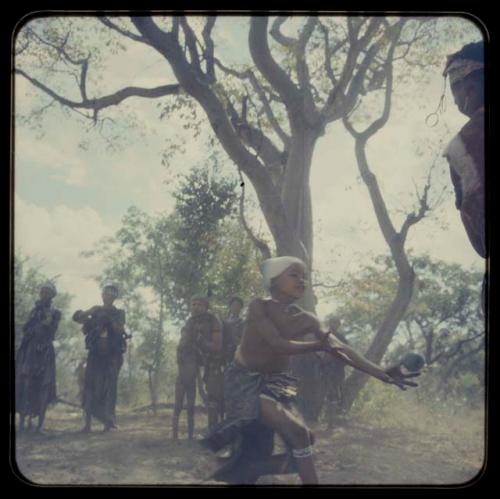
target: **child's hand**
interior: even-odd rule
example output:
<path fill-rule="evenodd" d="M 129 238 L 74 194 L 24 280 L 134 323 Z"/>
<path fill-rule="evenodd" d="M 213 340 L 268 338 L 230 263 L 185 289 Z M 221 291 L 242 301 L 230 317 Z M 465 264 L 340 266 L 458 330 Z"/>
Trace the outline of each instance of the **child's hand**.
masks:
<path fill-rule="evenodd" d="M 338 353 L 339 348 L 342 346 L 342 343 L 333 335 L 331 331 L 328 331 L 325 335 L 323 339 L 321 341 L 323 348 L 323 350 L 329 353 L 334 354 Z"/>
<path fill-rule="evenodd" d="M 388 378 L 381 380 L 390 384 L 394 384 L 403 390 L 406 390 L 408 386 L 413 387 L 419 386 L 414 382 L 408 380 L 408 378 L 416 377 L 420 375 L 420 372 L 411 372 L 406 374 L 401 371 L 401 365 L 397 364 L 388 368 L 384 371 Z"/>

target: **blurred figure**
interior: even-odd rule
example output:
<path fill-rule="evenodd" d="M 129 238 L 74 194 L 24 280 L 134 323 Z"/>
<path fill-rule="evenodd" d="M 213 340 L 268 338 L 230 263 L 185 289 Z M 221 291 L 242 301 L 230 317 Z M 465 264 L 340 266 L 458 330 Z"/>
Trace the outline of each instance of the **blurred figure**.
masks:
<path fill-rule="evenodd" d="M 86 347 L 88 351 L 83 385 L 82 404 L 86 423 L 81 431 L 90 433 L 92 416 L 103 423 L 105 432 L 117 427 L 115 423 L 115 411 L 117 396 L 118 377 L 123 361 L 123 354 L 126 350 L 125 311 L 117 308 L 113 304 L 119 293 L 118 287 L 112 284 L 103 286 L 102 295 L 103 305 L 93 307 L 86 311 L 79 310 L 74 313 L 73 320 L 83 325 L 82 330 L 85 336 Z"/>
<path fill-rule="evenodd" d="M 76 368 L 74 373 L 76 378 L 78 390 L 77 398 L 80 403 L 82 403 L 84 385 L 85 373 L 86 363 L 86 359 L 84 358 L 85 359 L 81 359 Z"/>
<path fill-rule="evenodd" d="M 229 302 L 229 314 L 222 324 L 223 332 L 224 354 L 225 365 L 230 364 L 233 360 L 236 349 L 240 342 L 242 337 L 244 326 L 244 320 L 240 317 L 244 304 L 243 300 L 237 296 L 233 296 Z"/>
<path fill-rule="evenodd" d="M 49 282 L 41 286 L 39 293 L 39 299 L 30 313 L 27 321 L 22 328 L 23 337 L 16 356 L 16 410 L 20 415 L 19 431 L 23 432 L 25 428 L 25 417 L 29 416 L 29 425 L 27 429 L 31 429 L 31 417 L 38 417 L 36 431 L 41 433 L 45 417 L 47 406 L 57 401 L 56 390 L 56 377 L 55 354 L 53 342 L 61 317 L 61 312 L 52 306 L 52 300 L 57 294 L 55 286 Z"/>
<path fill-rule="evenodd" d="M 448 56 L 443 74 L 449 78 L 451 90 L 456 104 L 460 112 L 470 118 L 449 144 L 444 154 L 449 162 L 451 178 L 455 192 L 455 204 L 460 213 L 465 230 L 473 248 L 483 258 L 487 258 L 485 224 L 484 139 L 485 114 L 484 103 L 484 42 L 478 42 L 466 45 L 459 51 Z M 486 280 L 485 275 L 482 288 L 482 307 L 484 313 Z"/>
<path fill-rule="evenodd" d="M 195 420 L 196 382 L 201 362 L 201 357 L 198 345 L 198 337 L 199 331 L 197 327 L 198 317 L 202 308 L 195 296 L 191 301 L 191 315 L 188 319 L 185 325 L 181 330 L 181 337 L 177 347 L 177 366 L 178 372 L 175 387 L 175 402 L 172 420 L 172 439 L 178 440 L 178 428 L 179 418 L 183 408 L 184 403 L 184 399 L 186 399 L 188 438 L 191 440 L 194 434 Z"/>

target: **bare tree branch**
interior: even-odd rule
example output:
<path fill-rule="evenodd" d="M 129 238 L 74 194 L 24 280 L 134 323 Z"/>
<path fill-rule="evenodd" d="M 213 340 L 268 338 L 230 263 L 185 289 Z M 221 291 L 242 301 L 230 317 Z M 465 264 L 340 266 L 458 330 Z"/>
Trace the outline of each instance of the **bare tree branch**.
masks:
<path fill-rule="evenodd" d="M 365 33 L 358 41 L 357 36 L 366 19 L 357 25 L 352 18 L 348 18 L 348 35 L 350 42 L 350 46 L 345 64 L 341 75 L 338 82 L 328 96 L 321 113 L 325 121 L 331 121 L 348 114 L 355 105 L 358 97 L 363 88 L 363 81 L 370 66 L 376 57 L 380 47 L 376 42 L 369 48 L 358 69 L 357 73 L 354 75 L 359 54 L 365 49 L 372 40 L 376 33 L 383 24 L 385 20 L 381 18 L 371 18 Z M 349 90 L 347 93 L 347 87 L 350 81 Z"/>
<path fill-rule="evenodd" d="M 240 179 L 241 193 L 239 207 L 240 221 L 244 229 L 248 235 L 250 239 L 254 245 L 260 252 L 264 260 L 271 257 L 271 252 L 267 244 L 256 236 L 255 235 L 247 224 L 244 213 L 245 193 L 245 183 L 240 168 L 238 168 L 238 171 Z"/>
<path fill-rule="evenodd" d="M 298 46 L 305 48 L 309 40 L 310 39 L 315 28 L 318 23 L 317 17 L 312 16 L 308 18 L 304 27 L 298 38 Z"/>
<path fill-rule="evenodd" d="M 333 69 L 331 65 L 331 58 L 333 54 L 345 44 L 348 41 L 345 39 L 339 42 L 334 49 L 330 49 L 329 40 L 329 31 L 327 27 L 320 23 L 320 28 L 323 34 L 324 40 L 324 63 L 325 71 L 333 86 L 335 87 L 337 84 L 337 80 L 334 74 Z"/>
<path fill-rule="evenodd" d="M 197 41 L 196 37 L 192 29 L 189 25 L 184 15 L 179 17 L 180 24 L 183 30 L 190 57 L 191 66 L 193 67 L 197 74 L 202 75 L 200 64 L 199 56 L 196 45 Z"/>
<path fill-rule="evenodd" d="M 69 38 L 68 32 L 62 43 L 58 45 L 44 39 L 31 30 L 31 35 L 35 37 L 39 42 L 50 47 L 56 51 L 63 61 L 68 62 L 72 65 L 80 67 L 80 74 L 78 84 L 82 100 L 79 102 L 65 98 L 64 96 L 58 94 L 37 79 L 29 75 L 21 69 L 16 69 L 15 72 L 23 76 L 27 79 L 35 86 L 49 95 L 60 103 L 74 109 L 88 109 L 93 111 L 93 118 L 96 122 L 98 112 L 107 107 L 117 105 L 124 100 L 130 97 L 138 97 L 155 98 L 167 95 L 177 94 L 180 88 L 178 84 L 170 85 L 165 85 L 149 89 L 137 87 L 126 87 L 112 94 L 98 98 L 92 99 L 88 99 L 86 87 L 88 68 L 88 63 L 90 55 L 85 58 L 80 59 L 76 59 L 70 56 L 65 48 Z M 100 18 L 102 23 L 106 25 L 113 23 L 107 23 Z"/>
<path fill-rule="evenodd" d="M 308 106 L 314 110 L 314 114 L 317 114 L 316 108 L 314 104 L 314 100 L 311 91 L 311 82 L 309 74 L 309 71 L 306 60 L 306 47 L 317 23 L 317 19 L 314 17 L 309 17 L 299 37 L 295 51 L 297 76 L 300 88 L 309 102 Z"/>
<path fill-rule="evenodd" d="M 428 199 L 431 186 L 432 176 L 432 172 L 435 167 L 437 162 L 438 157 L 437 155 L 435 159 L 429 170 L 427 176 L 426 183 L 423 189 L 423 193 L 420 195 L 416 186 L 415 187 L 417 194 L 417 198 L 419 202 L 419 210 L 415 213 L 408 214 L 404 222 L 400 231 L 400 236 L 404 242 L 405 241 L 410 227 L 418 222 L 425 217 L 427 213 L 431 210 Z"/>
<path fill-rule="evenodd" d="M 284 103 L 291 106 L 300 98 L 299 91 L 285 71 L 278 65 L 272 56 L 268 45 L 267 30 L 268 18 L 265 16 L 256 16 L 251 18 L 249 41 L 250 53 L 255 64 L 265 78 L 278 92 Z"/>
<path fill-rule="evenodd" d="M 481 351 L 484 351 L 484 345 L 481 344 L 477 346 L 477 347 L 470 350 L 457 357 L 457 358 L 448 369 L 443 377 L 446 379 L 450 376 L 457 367 L 459 367 L 461 362 L 465 359 L 472 356 Z"/>
<path fill-rule="evenodd" d="M 414 225 L 424 218 L 426 214 L 430 209 L 428 202 L 428 192 L 430 188 L 430 184 L 429 182 L 424 186 L 424 191 L 422 195 L 419 200 L 420 204 L 419 209 L 417 213 L 412 213 L 408 214 L 403 224 L 399 233 L 401 241 L 403 242 L 406 240 L 408 232 L 410 227 Z"/>
<path fill-rule="evenodd" d="M 283 23 L 288 19 L 288 16 L 278 16 L 273 23 L 270 32 L 271 36 L 279 43 L 284 46 L 290 48 L 294 46 L 297 42 L 297 40 L 286 36 L 281 33 L 280 28 Z"/>
<path fill-rule="evenodd" d="M 147 40 L 143 37 L 138 35 L 115 24 L 107 17 L 98 17 L 98 19 L 102 24 L 126 37 L 138 42 L 148 44 Z"/>
<path fill-rule="evenodd" d="M 173 16 L 172 19 L 172 28 L 171 33 L 175 40 L 178 40 L 179 36 L 179 16 Z"/>
<path fill-rule="evenodd" d="M 462 340 L 456 343 L 453 348 L 448 351 L 443 351 L 438 354 L 432 358 L 431 363 L 436 363 L 438 360 L 443 359 L 448 360 L 452 358 L 459 353 L 463 346 L 464 345 L 484 336 L 484 332 L 480 332 L 472 336 Z"/>
<path fill-rule="evenodd" d="M 27 74 L 21 69 L 16 68 L 14 72 L 24 77 L 34 85 L 56 100 L 60 103 L 73 109 L 88 109 L 96 112 L 110 106 L 117 105 L 124 100 L 131 97 L 155 98 L 178 93 L 180 88 L 178 84 L 166 85 L 148 89 L 139 87 L 127 87 L 109 95 L 93 99 L 84 99 L 80 102 L 74 101 L 66 98 L 58 94 L 41 82 Z"/>
<path fill-rule="evenodd" d="M 18 48 L 15 49 L 15 56 L 17 57 L 19 56 L 29 47 L 30 43 L 29 38 L 23 45 Z"/>
<path fill-rule="evenodd" d="M 203 29 L 202 35 L 204 40 L 205 46 L 204 55 L 206 62 L 206 73 L 209 79 L 209 81 L 214 82 L 215 80 L 214 55 L 214 43 L 211 37 L 211 34 L 216 22 L 216 16 L 208 16 L 206 23 Z"/>
<path fill-rule="evenodd" d="M 263 89 L 259 84 L 257 79 L 253 72 L 249 71 L 249 77 L 250 81 L 262 104 L 264 110 L 269 122 L 278 136 L 281 140 L 285 146 L 285 150 L 288 150 L 290 146 L 290 136 L 283 130 L 278 121 L 271 107 L 270 103 L 265 94 Z"/>
<path fill-rule="evenodd" d="M 395 33 L 394 33 L 392 42 L 388 52 L 385 67 L 386 86 L 385 93 L 385 99 L 383 112 L 380 118 L 374 121 L 363 133 L 366 138 L 370 137 L 376 133 L 386 124 L 390 114 L 391 102 L 393 83 L 393 56 L 397 41 L 405 20 L 400 20 L 394 29 Z"/>
<path fill-rule="evenodd" d="M 242 111 L 239 115 L 229 99 L 228 102 L 228 110 L 231 117 L 231 122 L 241 140 L 252 149 L 268 168 L 273 169 L 279 168 L 283 162 L 283 155 L 276 147 L 268 137 L 264 134 L 260 128 L 253 127 L 247 120 L 246 105 L 247 95 L 242 102 Z"/>
<path fill-rule="evenodd" d="M 264 90 L 258 81 L 254 73 L 250 70 L 248 70 L 241 72 L 235 70 L 227 67 L 216 58 L 214 58 L 215 64 L 226 73 L 242 80 L 248 79 L 252 85 L 253 88 L 257 94 L 263 106 L 264 111 L 271 125 L 285 146 L 286 151 L 290 145 L 290 136 L 284 132 L 275 116 L 270 104 L 269 100 L 266 96 Z"/>
<path fill-rule="evenodd" d="M 350 133 L 355 137 L 361 138 L 366 141 L 385 125 L 390 115 L 392 90 L 393 84 L 393 56 L 397 41 L 405 20 L 401 20 L 390 30 L 393 30 L 392 38 L 386 59 L 384 70 L 386 83 L 384 97 L 384 106 L 382 114 L 379 118 L 373 121 L 371 125 L 361 132 L 356 131 L 349 121 L 347 117 L 343 117 L 344 124 Z M 365 58 L 368 63 L 372 61 L 376 52 L 373 45 Z M 359 70 L 364 72 L 363 77 L 368 66 L 364 66 Z M 355 88 L 354 92 L 350 99 L 352 99 L 359 89 Z M 363 83 L 358 81 L 358 85 Z M 354 76 L 352 85 L 354 84 Z"/>

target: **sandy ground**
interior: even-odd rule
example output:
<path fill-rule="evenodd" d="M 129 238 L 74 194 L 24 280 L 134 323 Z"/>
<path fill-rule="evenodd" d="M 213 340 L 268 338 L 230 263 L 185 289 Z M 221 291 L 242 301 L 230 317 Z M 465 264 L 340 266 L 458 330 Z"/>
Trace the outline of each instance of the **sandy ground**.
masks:
<path fill-rule="evenodd" d="M 171 410 L 163 409 L 156 416 L 148 412 L 118 411 L 119 429 L 108 433 L 101 433 L 101 424 L 95 424 L 91 434 L 78 433 L 83 423 L 81 414 L 61 405 L 48 411 L 44 436 L 31 433 L 18 434 L 13 442 L 13 460 L 18 469 L 19 479 L 45 485 L 69 484 L 146 485 L 208 485 L 204 481 L 219 464 L 209 452 L 202 449 L 196 441 L 185 440 L 185 433 L 181 433 L 181 439 L 175 443 L 170 437 Z M 321 485 L 373 485 L 390 484 L 413 485 L 417 484 L 452 485 L 462 484 L 474 478 L 480 471 L 483 463 L 484 441 L 482 423 L 467 426 L 466 431 L 457 431 L 452 424 L 431 424 L 424 428 L 412 429 L 349 420 L 328 431 L 322 423 L 314 429 L 317 440 L 315 448 L 318 473 Z M 263 476 L 258 483 L 265 485 L 277 485 L 300 484 L 296 475 Z M 197 438 L 201 437 L 206 424 L 206 416 L 200 414 L 197 418 Z M 181 418 L 181 430 L 185 431 L 185 421 Z M 454 422 L 458 429 L 461 423 Z"/>

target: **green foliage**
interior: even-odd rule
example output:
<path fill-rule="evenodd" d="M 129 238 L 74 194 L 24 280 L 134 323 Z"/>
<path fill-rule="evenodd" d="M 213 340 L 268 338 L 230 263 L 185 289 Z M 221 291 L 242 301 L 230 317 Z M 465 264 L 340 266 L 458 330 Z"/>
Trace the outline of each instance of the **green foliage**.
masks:
<path fill-rule="evenodd" d="M 342 289 L 341 293 L 334 292 L 335 300 L 338 304 L 336 315 L 342 319 L 342 330 L 355 347 L 363 351 L 367 348 L 375 331 L 384 318 L 388 308 L 395 295 L 398 281 L 397 274 L 389 257 L 381 256 L 376 258 L 372 264 L 368 264 L 346 278 L 347 283 Z"/>
<path fill-rule="evenodd" d="M 480 306 L 480 297 L 482 276 L 480 272 L 467 270 L 458 265 L 432 259 L 427 255 L 419 255 L 411 258 L 417 278 L 416 292 L 385 356 L 385 363 L 390 364 L 399 360 L 405 354 L 412 350 L 423 355 L 430 374 L 422 379 L 422 391 L 433 396 L 441 396 L 447 392 L 457 398 L 464 397 L 471 401 L 480 399 L 483 392 L 476 383 L 484 384 L 484 320 Z M 362 351 L 368 347 L 387 310 L 395 293 L 397 278 L 393 263 L 389 257 L 378 257 L 373 264 L 369 264 L 347 279 L 349 283 L 335 299 L 339 304 L 335 314 L 342 319 L 342 331 L 353 346 Z"/>
<path fill-rule="evenodd" d="M 216 284 L 210 281 L 208 273 L 210 268 L 214 265 L 215 256 L 223 245 L 220 227 L 223 220 L 235 212 L 236 192 L 237 180 L 220 176 L 216 155 L 208 157 L 209 167 L 195 167 L 182 181 L 179 189 L 174 195 L 176 202 L 174 219 L 176 224 L 172 233 L 173 259 L 174 264 L 171 269 L 172 289 L 169 304 L 169 312 L 177 318 L 185 318 L 188 312 L 189 303 L 192 296 L 199 293 L 205 294 Z"/>
<path fill-rule="evenodd" d="M 370 379 L 366 385 L 362 388 L 351 409 L 349 415 L 355 418 L 362 418 L 377 426 L 382 426 L 386 424 L 390 425 L 395 423 L 391 419 L 391 413 L 393 408 L 401 397 L 401 393 L 393 386 L 383 384 L 376 380 Z"/>
<path fill-rule="evenodd" d="M 254 297 L 263 295 L 262 278 L 258 266 L 259 256 L 253 244 L 246 235 L 238 222 L 232 219 L 228 219 L 223 222 L 218 232 L 219 246 L 212 265 L 207 273 L 207 280 L 212 284 L 213 292 L 211 300 L 211 309 L 221 318 L 227 316 L 228 300 L 233 296 L 239 296 L 247 305 Z"/>
<path fill-rule="evenodd" d="M 173 395 L 173 385 L 176 373 L 175 350 L 176 343 L 169 330 L 188 317 L 190 300 L 193 294 L 206 293 L 210 288 L 212 295 L 212 310 L 221 317 L 226 316 L 229 297 L 237 293 L 246 303 L 254 296 L 262 291 L 256 251 L 234 217 L 235 211 L 237 180 L 223 177 L 217 164 L 217 157 L 211 156 L 208 167 L 196 167 L 188 174 L 182 177 L 179 188 L 174 194 L 176 205 L 173 213 L 150 216 L 136 207 L 130 207 L 122 220 L 122 225 L 113 237 L 104 238 L 92 251 L 84 252 L 86 256 L 100 255 L 106 264 L 102 274 L 94 277 L 101 283 L 115 281 L 121 289 L 121 295 L 127 315 L 127 327 L 134 335 L 122 372 L 123 384 L 120 389 L 124 402 L 137 403 L 141 397 L 135 391 L 152 389 L 151 395 L 157 401 L 163 393 L 167 398 Z"/>
<path fill-rule="evenodd" d="M 152 377 L 152 397 L 156 398 L 161 373 L 165 360 L 165 328 L 167 301 L 171 287 L 171 276 L 170 271 L 172 263 L 171 230 L 171 220 L 163 215 L 151 216 L 136 207 L 132 206 L 127 211 L 122 220 L 122 225 L 113 238 L 105 238 L 94 251 L 84 253 L 85 256 L 101 255 L 107 263 L 103 274 L 95 278 L 102 284 L 110 280 L 119 286 L 127 315 L 127 327 L 133 334 L 137 349 L 127 357 L 127 382 L 126 397 L 131 400 L 132 396 L 127 390 L 133 390 L 135 386 L 133 379 L 138 373 L 138 366 Z M 145 292 L 153 295 L 153 299 L 148 303 Z"/>

